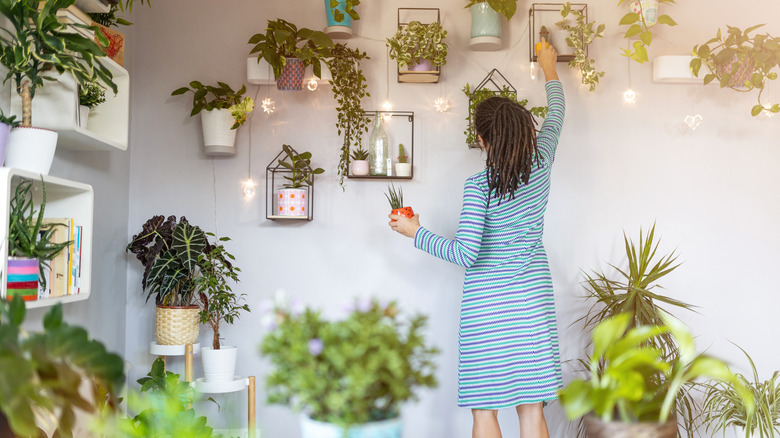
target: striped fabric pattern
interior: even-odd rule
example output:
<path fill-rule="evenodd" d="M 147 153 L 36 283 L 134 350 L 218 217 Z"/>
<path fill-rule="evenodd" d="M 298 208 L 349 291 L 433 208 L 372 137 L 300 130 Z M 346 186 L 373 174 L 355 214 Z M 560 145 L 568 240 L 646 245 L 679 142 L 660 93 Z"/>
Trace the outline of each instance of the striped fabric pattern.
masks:
<path fill-rule="evenodd" d="M 444 260 L 466 268 L 461 309 L 459 341 L 458 406 L 475 409 L 495 409 L 555 399 L 562 382 L 552 281 L 547 256 L 542 243 L 544 219 L 550 188 L 550 173 L 564 117 L 565 105 L 562 87 L 560 81 L 548 81 L 546 87 L 549 112 L 536 139 L 542 156 L 540 167 L 534 167 L 528 183 L 519 187 L 511 201 L 507 195 L 499 204 L 495 198 L 487 202 L 488 187 L 485 170 L 466 180 L 459 226 L 454 240 L 446 239 L 422 227 L 416 233 L 414 243 L 416 247 Z"/>

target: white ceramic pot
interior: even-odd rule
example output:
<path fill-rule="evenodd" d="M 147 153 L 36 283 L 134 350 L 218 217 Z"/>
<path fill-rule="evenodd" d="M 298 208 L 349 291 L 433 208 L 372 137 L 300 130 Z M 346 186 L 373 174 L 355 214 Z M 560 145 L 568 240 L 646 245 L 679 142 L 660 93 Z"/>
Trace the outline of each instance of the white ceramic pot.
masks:
<path fill-rule="evenodd" d="M 58 135 L 56 131 L 41 128 L 20 126 L 12 129 L 8 137 L 5 160 L 5 167 L 11 167 L 47 175 L 51 167 L 55 153 Z"/>
<path fill-rule="evenodd" d="M 402 422 L 399 418 L 350 426 L 346 432 L 343 427 L 328 423 L 313 420 L 303 415 L 300 422 L 303 438 L 401 438 Z"/>
<path fill-rule="evenodd" d="M 87 124 L 90 113 L 90 109 L 88 106 L 84 105 L 79 105 L 78 120 L 78 126 L 86 129 L 87 128 Z"/>
<path fill-rule="evenodd" d="M 365 176 L 369 174 L 369 165 L 368 160 L 353 160 L 352 163 L 352 172 L 353 176 Z"/>
<path fill-rule="evenodd" d="M 407 177 L 411 176 L 411 163 L 396 163 L 395 166 L 396 176 L 403 177 Z"/>
<path fill-rule="evenodd" d="M 205 380 L 209 382 L 228 382 L 233 380 L 235 376 L 235 371 L 237 355 L 237 347 L 233 346 L 222 346 L 217 350 L 210 347 L 201 347 L 201 353 Z"/>
<path fill-rule="evenodd" d="M 237 130 L 230 128 L 234 125 L 235 120 L 228 109 L 217 109 L 209 111 L 201 111 L 201 115 L 204 143 L 204 151 L 207 156 L 233 156 L 236 154 L 235 141 Z"/>
<path fill-rule="evenodd" d="M 275 211 L 275 214 L 281 216 L 304 216 L 308 215 L 307 207 L 308 207 L 308 188 L 286 188 L 284 189 L 278 189 L 276 199 L 277 203 Z"/>

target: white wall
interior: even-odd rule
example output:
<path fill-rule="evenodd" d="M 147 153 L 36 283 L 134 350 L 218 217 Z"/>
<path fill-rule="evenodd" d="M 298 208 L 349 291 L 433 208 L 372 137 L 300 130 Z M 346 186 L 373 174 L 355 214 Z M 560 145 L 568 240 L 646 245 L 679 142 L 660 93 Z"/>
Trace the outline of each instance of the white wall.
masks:
<path fill-rule="evenodd" d="M 185 7 L 179 2 L 159 2 L 134 10 L 131 125 L 129 239 L 152 214 L 186 215 L 191 222 L 234 239 L 230 247 L 243 271 L 240 287 L 254 307 L 280 288 L 334 315 L 345 301 L 361 294 L 398 299 L 405 310 L 430 314 L 429 339 L 443 351 L 438 359 L 440 388 L 421 392 L 421 401 L 404 406 L 406 436 L 470 437 L 470 412 L 456 407 L 457 326 L 463 271 L 413 249 L 411 241 L 391 232 L 386 225 L 385 181 L 349 181 L 345 193 L 337 186 L 336 167 L 340 142 L 333 125 L 336 119 L 331 91 L 284 93 L 263 86 L 259 97 L 272 96 L 278 108 L 271 116 L 256 110 L 253 123 L 238 131 L 238 157 L 210 160 L 202 152 L 199 118 L 189 118 L 190 97 L 170 98 L 170 92 L 194 79 L 209 83 L 219 80 L 237 86 L 244 82 L 249 36 L 264 30 L 266 20 L 280 17 L 309 28 L 323 27 L 323 3 L 319 0 L 280 2 L 190 0 Z M 590 1 L 590 18 L 608 24 L 607 36 L 591 47 L 591 55 L 607 75 L 593 95 L 578 83 L 578 75 L 559 63 L 568 109 L 556 162 L 545 237 L 555 283 L 563 360 L 580 356 L 580 330 L 568 326 L 582 314 L 580 269 L 599 269 L 623 261 L 622 232 L 635 237 L 656 220 L 663 252 L 677 248 L 683 265 L 663 282 L 669 294 L 700 307 L 700 314 L 680 314 L 698 336 L 699 346 L 730 360 L 742 371 L 747 362 L 729 340 L 749 350 L 765 377 L 780 366 L 780 354 L 773 347 L 774 313 L 779 306 L 772 268 L 780 262 L 778 220 L 780 204 L 773 188 L 779 185 L 778 119 L 750 118 L 754 96 L 702 86 L 654 84 L 650 65 L 629 64 L 618 49 L 626 45 L 616 24 L 624 12 L 610 0 Z M 406 198 L 428 228 L 451 237 L 457 225 L 463 179 L 484 167 L 480 153 L 466 148 L 463 138 L 467 101 L 460 90 L 466 82 L 476 84 L 495 66 L 534 104 L 543 104 L 543 82 L 528 77 L 527 2 L 521 0 L 517 16 L 505 30 L 504 50 L 493 53 L 468 51 L 469 15 L 460 2 L 425 0 L 410 2 L 364 2 L 351 45 L 366 51 L 372 59 L 363 63 L 372 96 L 365 107 L 376 110 L 385 98 L 386 62 L 383 39 L 394 33 L 397 6 L 440 7 L 451 50 L 440 85 L 398 84 L 391 75 L 389 95 L 396 109 L 416 111 L 415 179 L 403 185 Z M 314 153 L 313 163 L 328 171 L 316 181 L 315 221 L 306 224 L 265 221 L 264 170 L 284 142 Z M 773 0 L 753 1 L 750 7 L 738 7 L 729 0 L 710 0 L 705 8 L 695 2 L 682 2 L 666 10 L 681 26 L 656 28 L 650 56 L 687 53 L 727 24 L 744 27 L 775 17 L 780 8 Z M 142 302 L 139 264 L 128 256 L 126 356 L 134 364 L 133 379 L 145 373 L 153 359 L 147 352 L 152 338 L 153 306 Z M 265 376 L 269 366 L 256 351 L 263 335 L 256 312 L 224 330 L 228 342 L 240 346 L 238 373 Z M 259 424 L 273 437 L 298 437 L 297 417 L 286 408 L 259 403 Z M 570 436 L 558 405 L 546 409 L 553 437 Z M 255 200 L 245 203 L 239 190 L 249 165 L 259 186 Z M 631 107 L 622 103 L 629 67 L 638 102 Z M 500 414 L 506 436 L 518 436 L 516 422 L 509 410 Z M 431 102 L 442 94 L 449 98 L 453 108 L 446 114 L 435 113 Z M 700 113 L 705 120 L 694 133 L 682 124 L 684 115 Z M 776 83 L 766 92 L 768 101 L 780 99 Z M 117 242 L 108 253 L 114 259 L 125 242 Z M 780 22 L 765 28 L 780 35 Z M 250 129 L 252 136 L 252 161 L 248 163 Z M 265 397 L 261 382 L 257 398 Z"/>

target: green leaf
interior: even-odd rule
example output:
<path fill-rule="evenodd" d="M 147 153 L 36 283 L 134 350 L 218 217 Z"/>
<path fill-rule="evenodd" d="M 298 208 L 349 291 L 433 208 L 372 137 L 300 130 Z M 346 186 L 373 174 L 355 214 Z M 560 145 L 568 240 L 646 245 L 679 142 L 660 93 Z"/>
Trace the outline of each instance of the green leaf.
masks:
<path fill-rule="evenodd" d="M 626 32 L 624 36 L 624 38 L 630 38 L 635 36 L 641 33 L 642 29 L 641 25 L 637 24 L 632 24 Z"/>
<path fill-rule="evenodd" d="M 182 87 L 175 90 L 171 93 L 172 96 L 181 95 L 189 91 L 189 88 L 187 87 Z"/>
<path fill-rule="evenodd" d="M 751 114 L 753 117 L 757 116 L 762 112 L 764 108 L 762 105 L 758 104 L 752 107 Z"/>
<path fill-rule="evenodd" d="M 647 46 L 651 45 L 652 39 L 652 33 L 648 31 L 643 33 L 640 36 L 640 40 Z"/>
<path fill-rule="evenodd" d="M 716 80 L 716 75 L 712 73 L 705 75 L 704 81 L 704 85 L 706 85 L 713 81 L 715 78 Z"/>
<path fill-rule="evenodd" d="M 639 15 L 637 13 L 631 12 L 622 17 L 622 18 L 619 24 L 620 25 L 630 25 L 639 21 L 640 19 Z"/>
<path fill-rule="evenodd" d="M 678 24 L 669 16 L 667 15 L 662 15 L 660 16 L 659 16 L 657 21 L 661 24 L 665 24 L 670 26 L 674 26 Z"/>

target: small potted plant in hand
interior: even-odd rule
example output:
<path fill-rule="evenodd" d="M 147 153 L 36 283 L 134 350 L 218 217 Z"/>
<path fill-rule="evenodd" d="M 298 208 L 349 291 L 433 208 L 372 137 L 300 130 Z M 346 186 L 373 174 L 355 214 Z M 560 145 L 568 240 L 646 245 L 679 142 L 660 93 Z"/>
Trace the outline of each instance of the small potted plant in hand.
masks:
<path fill-rule="evenodd" d="M 385 195 L 388 200 L 391 207 L 391 214 L 396 215 L 404 216 L 411 219 L 414 215 L 413 209 L 410 207 L 403 207 L 403 191 L 400 186 L 397 190 L 392 183 L 388 186 L 388 191 Z"/>
<path fill-rule="evenodd" d="M 105 102 L 105 89 L 96 83 L 92 82 L 79 87 L 79 115 L 78 125 L 83 128 L 87 128 L 87 123 L 90 111 L 99 105 Z"/>
<path fill-rule="evenodd" d="M 199 257 L 200 273 L 197 282 L 201 308 L 201 322 L 210 326 L 213 333 L 212 348 L 203 347 L 201 350 L 205 380 L 209 382 L 226 382 L 234 379 L 237 354 L 237 347 L 220 345 L 220 328 L 222 323 L 233 324 L 239 317 L 240 311 L 249 311 L 248 305 L 238 303 L 245 298 L 245 294 L 238 295 L 233 292 L 229 282 L 235 283 L 239 281 L 238 274 L 241 270 L 233 264 L 235 258 L 221 244 L 231 239 L 222 236 L 215 244 L 208 243 L 205 252 Z M 209 236 L 215 237 L 214 233 L 205 233 Z"/>
<path fill-rule="evenodd" d="M 398 162 L 395 164 L 396 176 L 403 177 L 407 177 L 411 176 L 411 163 L 408 162 L 408 158 L 403 144 L 399 144 L 399 154 L 397 158 Z"/>
<path fill-rule="evenodd" d="M 236 129 L 247 120 L 247 115 L 254 110 L 254 100 L 250 97 L 242 97 L 247 90 L 244 84 L 239 91 L 234 91 L 227 83 L 217 82 L 217 86 L 205 85 L 198 81 L 191 81 L 189 86 L 176 89 L 170 94 L 174 96 L 181 95 L 187 92 L 193 92 L 193 108 L 189 116 L 201 115 L 205 154 L 211 156 L 234 156 L 236 152 L 235 145 Z"/>
<path fill-rule="evenodd" d="M 290 182 L 283 185 L 283 188 L 277 190 L 277 205 L 276 210 L 279 215 L 284 216 L 304 216 L 308 214 L 306 210 L 308 201 L 307 198 L 309 192 L 308 188 L 312 185 L 313 175 L 323 174 L 325 169 L 319 168 L 312 168 L 310 163 L 312 155 L 309 151 L 298 154 L 290 145 L 283 145 L 283 150 L 287 156 L 283 159 L 277 160 L 279 165 L 286 169 L 292 175 L 283 177 Z"/>
<path fill-rule="evenodd" d="M 365 176 L 369 174 L 368 151 L 367 151 L 361 147 L 354 151 L 351 156 L 353 161 L 352 162 L 352 176 Z"/>

